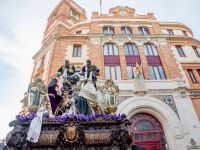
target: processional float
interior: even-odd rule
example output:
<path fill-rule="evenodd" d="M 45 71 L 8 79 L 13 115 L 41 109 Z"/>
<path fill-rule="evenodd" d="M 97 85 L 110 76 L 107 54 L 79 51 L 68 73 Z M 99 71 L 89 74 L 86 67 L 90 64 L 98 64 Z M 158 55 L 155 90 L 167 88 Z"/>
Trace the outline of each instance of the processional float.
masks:
<path fill-rule="evenodd" d="M 99 69 L 88 60 L 80 72 L 76 72 L 74 67 L 67 59 L 64 65 L 59 68 L 56 75 L 46 87 L 41 79 L 38 79 L 29 85 L 26 95 L 25 93 L 23 110 L 16 116 L 16 120 L 12 121 L 9 125 L 14 127 L 12 131 L 7 136 L 7 143 L 10 149 L 59 149 L 63 150 L 68 149 L 104 149 L 125 150 L 131 142 L 129 134 L 128 126 L 130 123 L 124 114 L 115 114 L 117 109 L 119 89 L 117 85 L 111 80 L 101 81 L 96 78 L 99 74 Z"/>

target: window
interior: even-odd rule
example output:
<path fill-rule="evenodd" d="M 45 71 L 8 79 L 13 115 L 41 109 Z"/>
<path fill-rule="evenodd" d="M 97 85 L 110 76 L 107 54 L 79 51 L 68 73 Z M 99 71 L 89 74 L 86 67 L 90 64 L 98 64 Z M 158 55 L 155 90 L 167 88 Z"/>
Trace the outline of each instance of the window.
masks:
<path fill-rule="evenodd" d="M 125 55 L 127 56 L 131 55 L 135 55 L 138 56 L 139 55 L 138 50 L 135 44 L 129 43 L 125 43 L 124 47 Z"/>
<path fill-rule="evenodd" d="M 192 82 L 193 83 L 197 83 L 197 81 L 194 75 L 192 70 L 190 69 L 187 70 L 187 71 L 189 75 Z"/>
<path fill-rule="evenodd" d="M 131 28 L 126 26 L 122 27 L 121 28 L 121 34 L 127 35 L 131 35 L 132 33 Z"/>
<path fill-rule="evenodd" d="M 70 16 L 79 21 L 80 20 L 80 16 L 75 10 L 71 9 L 70 14 Z"/>
<path fill-rule="evenodd" d="M 121 80 L 121 71 L 120 66 L 105 66 L 105 79 L 120 80 Z"/>
<path fill-rule="evenodd" d="M 81 57 L 81 53 L 82 49 L 80 45 L 75 45 L 73 49 L 73 57 Z"/>
<path fill-rule="evenodd" d="M 81 29 L 80 31 L 77 31 L 76 34 L 78 35 L 82 34 L 82 33 Z"/>
<path fill-rule="evenodd" d="M 142 70 L 142 74 L 138 77 L 137 78 L 135 73 L 136 67 L 134 66 L 135 67 L 129 66 L 127 66 L 128 78 L 129 80 L 135 78 L 145 79 L 144 78 L 143 72 Z"/>
<path fill-rule="evenodd" d="M 105 27 L 103 27 L 103 34 L 113 35 L 114 34 L 114 30 L 113 27 L 107 26 Z"/>
<path fill-rule="evenodd" d="M 188 36 L 187 35 L 186 31 L 182 31 L 184 36 Z"/>
<path fill-rule="evenodd" d="M 198 49 L 196 49 L 198 48 L 194 46 L 192 47 L 197 57 L 200 57 L 200 53 Z"/>
<path fill-rule="evenodd" d="M 183 50 L 181 46 L 176 46 L 177 51 L 180 57 L 186 57 Z"/>
<path fill-rule="evenodd" d="M 117 44 L 112 43 L 108 43 L 104 45 L 104 55 L 118 55 L 118 49 L 116 45 Z"/>
<path fill-rule="evenodd" d="M 172 29 L 167 29 L 169 35 L 171 36 L 175 35 L 174 34 Z"/>
<path fill-rule="evenodd" d="M 162 66 L 149 66 L 150 78 L 152 80 L 161 80 L 166 79 L 166 77 Z"/>
<path fill-rule="evenodd" d="M 144 45 L 145 55 L 148 56 L 158 56 L 158 53 L 156 48 L 153 44 L 149 43 L 148 43 Z"/>
<path fill-rule="evenodd" d="M 140 143 L 143 143 L 143 147 L 148 147 L 149 149 L 147 150 L 166 150 L 165 148 L 161 148 L 166 144 L 164 131 L 161 123 L 155 117 L 145 113 L 137 113 L 130 119 L 132 123 L 130 127 L 131 134 L 133 141 L 136 145 L 140 145 Z M 154 144 L 155 142 L 156 141 L 160 141 L 161 144 L 157 145 L 158 144 Z M 149 146 L 150 145 L 152 146 Z"/>
<path fill-rule="evenodd" d="M 139 34 L 142 35 L 150 35 L 149 31 L 147 27 L 140 27 L 138 28 L 139 30 Z"/>
<path fill-rule="evenodd" d="M 197 69 L 197 71 L 200 77 L 200 69 Z"/>

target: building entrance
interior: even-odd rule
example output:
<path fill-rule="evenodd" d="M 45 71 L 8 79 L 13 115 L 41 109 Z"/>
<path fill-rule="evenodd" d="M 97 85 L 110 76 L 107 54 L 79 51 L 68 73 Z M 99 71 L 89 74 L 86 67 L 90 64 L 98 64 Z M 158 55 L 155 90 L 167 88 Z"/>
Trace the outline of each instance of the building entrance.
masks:
<path fill-rule="evenodd" d="M 156 118 L 149 114 L 145 113 L 138 113 L 131 118 L 132 123 L 130 129 L 131 129 L 131 133 L 133 144 L 139 145 L 146 148 L 146 150 L 167 150 L 166 147 L 166 141 L 163 128 L 161 124 Z"/>

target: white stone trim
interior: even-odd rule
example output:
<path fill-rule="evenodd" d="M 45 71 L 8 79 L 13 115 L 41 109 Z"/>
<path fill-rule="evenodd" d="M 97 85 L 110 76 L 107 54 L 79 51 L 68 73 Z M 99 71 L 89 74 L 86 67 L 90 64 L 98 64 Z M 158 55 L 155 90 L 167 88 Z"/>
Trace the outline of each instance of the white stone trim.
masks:
<path fill-rule="evenodd" d="M 169 148 L 171 150 L 183 150 L 183 139 L 182 141 L 183 136 L 181 133 L 181 125 L 180 121 L 177 116 L 172 110 L 169 106 L 157 99 L 152 97 L 146 96 L 141 97 L 137 96 L 139 97 L 131 97 L 119 104 L 117 113 L 124 113 L 129 119 L 135 114 L 141 112 L 145 112 L 150 114 L 156 117 L 161 123 L 164 129 L 165 134 Z"/>

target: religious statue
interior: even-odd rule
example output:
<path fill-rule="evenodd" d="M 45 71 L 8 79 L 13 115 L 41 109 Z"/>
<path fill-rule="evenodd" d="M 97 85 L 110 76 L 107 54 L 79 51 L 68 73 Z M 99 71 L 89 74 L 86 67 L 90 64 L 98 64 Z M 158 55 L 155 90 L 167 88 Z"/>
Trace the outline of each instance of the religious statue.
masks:
<path fill-rule="evenodd" d="M 35 82 L 30 84 L 28 88 L 28 98 L 31 99 L 27 101 L 30 101 L 31 105 L 32 112 L 33 111 L 35 111 L 36 112 L 38 107 L 41 103 L 44 96 L 47 92 L 46 86 L 45 86 L 43 81 L 41 79 L 37 79 L 36 81 L 35 79 Z"/>
<path fill-rule="evenodd" d="M 66 113 L 70 114 L 71 113 L 83 114 L 88 115 L 86 114 L 105 113 L 111 113 L 115 112 L 116 108 L 117 101 L 117 97 L 119 90 L 113 81 L 108 80 L 103 84 L 101 88 L 97 87 L 96 83 L 97 81 L 97 77 L 99 74 L 99 69 L 94 65 L 92 65 L 90 60 L 87 60 L 80 73 L 75 73 L 74 65 L 70 64 L 68 60 L 66 60 L 64 65 L 58 70 L 57 76 L 58 80 L 54 79 L 53 78 L 48 87 L 49 98 L 51 103 L 52 113 L 55 115 L 61 115 Z M 59 78 L 61 80 L 62 88 L 59 88 L 58 82 Z"/>
<path fill-rule="evenodd" d="M 89 80 L 94 82 L 96 88 L 96 83 L 95 82 L 97 81 L 97 77 L 99 74 L 99 69 L 94 65 L 92 65 L 90 60 L 87 60 L 85 65 L 83 67 L 81 72 L 82 76 L 84 76 L 86 80 L 90 79 Z"/>
<path fill-rule="evenodd" d="M 53 114 L 55 114 L 55 112 L 57 108 L 57 107 L 63 98 L 62 97 L 60 94 L 58 84 L 58 80 L 55 78 L 51 80 L 48 86 L 48 93 L 51 105 L 52 113 Z"/>
<path fill-rule="evenodd" d="M 52 111 L 54 115 L 61 115 L 65 113 L 72 113 L 76 110 L 73 109 L 72 102 L 71 98 L 72 99 L 74 88 L 74 86 L 79 80 L 75 73 L 75 69 L 74 65 L 70 64 L 71 63 L 67 60 L 66 60 L 64 65 L 62 66 L 58 69 L 57 74 L 58 79 L 55 84 L 55 82 L 53 82 L 53 90 L 55 91 L 50 92 L 49 98 L 51 102 L 52 106 Z M 55 96 L 56 95 L 56 97 L 52 97 L 51 95 L 53 92 Z M 59 79 L 59 84 L 57 84 Z M 50 85 L 49 88 L 51 87 Z M 56 92 L 55 90 L 56 88 Z M 57 95 L 55 94 L 57 93 Z"/>
<path fill-rule="evenodd" d="M 59 85 L 60 89 L 61 90 L 63 86 L 64 80 L 66 79 L 75 73 L 75 69 L 74 65 L 70 64 L 69 60 L 65 60 L 65 64 L 60 67 L 57 72 L 57 76 L 59 77 L 60 81 Z"/>
<path fill-rule="evenodd" d="M 99 74 L 99 69 L 94 65 L 92 65 L 90 60 L 87 60 L 85 66 L 83 66 L 81 73 L 82 77 L 83 75 L 84 77 L 83 85 L 78 96 L 75 97 L 75 102 L 77 110 L 77 113 L 84 114 L 89 114 L 93 113 L 93 114 L 97 112 L 98 110 L 98 105 L 96 99 L 97 99 L 96 92 L 97 92 L 96 85 L 97 77 Z"/>
<path fill-rule="evenodd" d="M 60 67 L 57 72 L 60 76 L 64 74 L 65 70 L 67 74 L 67 76 L 70 76 L 74 74 L 75 73 L 75 69 L 74 65 L 70 64 L 69 60 L 65 60 L 65 64 Z"/>

